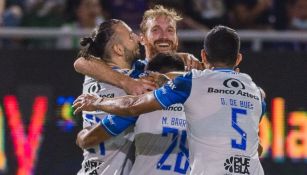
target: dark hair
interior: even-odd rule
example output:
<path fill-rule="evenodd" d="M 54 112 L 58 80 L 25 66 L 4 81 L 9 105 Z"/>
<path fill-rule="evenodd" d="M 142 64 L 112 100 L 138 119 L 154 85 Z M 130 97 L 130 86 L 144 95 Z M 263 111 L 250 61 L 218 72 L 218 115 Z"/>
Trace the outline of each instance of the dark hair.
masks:
<path fill-rule="evenodd" d="M 204 40 L 204 49 L 206 53 L 207 59 L 209 63 L 224 63 L 229 66 L 233 66 L 234 65 L 236 61 L 237 55 L 239 53 L 240 45 L 240 40 L 238 35 L 235 30 L 232 29 L 228 27 L 219 25 L 210 30 L 206 36 Z"/>
<path fill-rule="evenodd" d="M 172 71 L 184 71 L 184 63 L 182 59 L 176 54 L 166 53 L 160 53 L 156 55 L 148 62 L 147 69 L 147 70 L 154 71 L 162 73 L 166 73 Z"/>
<path fill-rule="evenodd" d="M 91 56 L 94 56 L 100 58 L 109 58 L 110 56 L 106 48 L 107 45 L 110 40 L 114 34 L 115 32 L 114 25 L 122 21 L 115 19 L 111 19 L 101 23 L 98 28 L 95 29 L 92 33 L 90 37 L 85 37 L 81 39 L 80 44 L 80 45 L 84 47 L 81 51 L 78 56 L 81 56 L 87 59 Z"/>

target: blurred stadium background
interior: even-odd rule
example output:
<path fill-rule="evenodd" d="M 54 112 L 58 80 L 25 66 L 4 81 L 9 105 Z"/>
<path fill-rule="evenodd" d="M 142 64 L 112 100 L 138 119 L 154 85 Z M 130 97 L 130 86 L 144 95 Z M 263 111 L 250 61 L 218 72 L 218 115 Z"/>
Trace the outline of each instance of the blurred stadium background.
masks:
<path fill-rule="evenodd" d="M 75 137 L 81 126 L 81 117 L 72 115 L 71 103 L 81 93 L 83 76 L 76 73 L 73 68 L 73 63 L 78 52 L 78 41 L 81 36 L 86 36 L 94 26 L 105 19 L 116 18 L 124 20 L 136 31 L 141 20 L 143 12 L 154 4 L 161 4 L 174 8 L 185 18 L 178 26 L 178 32 L 180 39 L 180 51 L 193 53 L 198 58 L 202 45 L 202 41 L 206 31 L 218 23 L 230 26 L 238 30 L 242 40 L 242 51 L 245 59 L 240 67 L 242 72 L 249 73 L 254 79 L 267 93 L 268 110 L 260 128 L 260 135 L 264 149 L 262 164 L 267 175 L 307 175 L 307 97 L 306 93 L 307 81 L 307 0 L 301 0 L 125 0 L 0 0 L 0 136 L 0 175 L 28 175 L 32 174 L 43 175 L 58 175 L 75 174 L 79 170 L 82 159 L 82 152 L 75 144 Z"/>

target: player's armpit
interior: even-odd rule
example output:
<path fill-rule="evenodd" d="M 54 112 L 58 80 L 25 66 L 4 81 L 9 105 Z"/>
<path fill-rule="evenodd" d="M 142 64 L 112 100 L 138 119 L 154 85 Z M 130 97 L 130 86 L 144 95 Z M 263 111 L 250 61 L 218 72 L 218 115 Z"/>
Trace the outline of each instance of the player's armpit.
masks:
<path fill-rule="evenodd" d="M 98 123 L 99 124 L 93 125 L 95 126 L 88 129 L 84 129 L 79 132 L 77 136 L 76 143 L 80 148 L 85 149 L 92 147 L 106 140 L 112 136 L 107 133 L 103 127 Z"/>

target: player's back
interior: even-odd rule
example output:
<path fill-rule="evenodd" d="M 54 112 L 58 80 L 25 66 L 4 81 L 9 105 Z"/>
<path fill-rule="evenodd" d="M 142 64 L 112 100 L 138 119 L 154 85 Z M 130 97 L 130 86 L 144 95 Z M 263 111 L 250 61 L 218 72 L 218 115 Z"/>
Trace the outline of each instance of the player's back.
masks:
<path fill-rule="evenodd" d="M 189 167 L 187 142 L 186 125 L 186 120 L 183 106 L 180 104 L 174 104 L 167 109 L 144 114 L 139 116 L 135 126 L 135 136 L 136 156 L 135 161 L 130 174 L 133 175 L 161 175 L 186 174 Z"/>
<path fill-rule="evenodd" d="M 190 94 L 184 104 L 188 123 L 188 127 L 190 154 L 191 174 L 196 175 L 201 174 L 208 175 L 229 174 L 227 175 L 241 174 L 254 174 L 261 175 L 263 172 L 258 156 L 257 150 L 258 146 L 258 126 L 262 110 L 261 99 L 261 95 L 258 88 L 248 75 L 228 70 L 211 70 L 199 71 L 193 70 L 191 75 L 191 89 Z"/>
<path fill-rule="evenodd" d="M 134 138 L 133 129 L 133 125 L 124 131 L 120 134 L 105 141 L 91 148 L 87 149 L 83 152 L 84 159 L 82 163 L 82 168 L 78 174 L 107 174 L 105 175 L 114 174 L 128 174 L 132 166 L 132 160 L 133 152 L 131 152 L 132 148 L 132 143 Z M 83 93 L 95 94 L 101 97 L 112 98 L 125 95 L 127 94 L 121 89 L 111 85 L 102 82 L 98 82 L 91 78 L 86 76 L 85 81 L 83 85 Z M 88 112 L 84 111 L 83 114 L 83 128 L 93 125 L 100 122 L 108 115 L 102 111 Z M 116 70 L 122 73 L 127 74 L 132 73 L 128 70 Z"/>

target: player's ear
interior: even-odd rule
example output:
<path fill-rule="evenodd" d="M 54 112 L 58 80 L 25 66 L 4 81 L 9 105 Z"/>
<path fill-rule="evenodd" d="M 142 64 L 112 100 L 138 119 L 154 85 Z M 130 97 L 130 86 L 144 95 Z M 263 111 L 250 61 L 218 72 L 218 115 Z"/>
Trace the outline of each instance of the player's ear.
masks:
<path fill-rule="evenodd" d="M 205 66 L 205 68 L 206 68 L 210 67 L 208 66 L 209 64 L 207 60 L 207 55 L 204 49 L 202 49 L 201 52 L 201 57 L 202 61 Z"/>
<path fill-rule="evenodd" d="M 242 60 L 242 55 L 243 54 L 239 53 L 238 52 L 236 61 L 235 66 L 238 66 Z"/>
<path fill-rule="evenodd" d="M 112 48 L 117 55 L 122 56 L 124 55 L 124 47 L 120 44 L 117 43 L 113 45 Z"/>
<path fill-rule="evenodd" d="M 179 38 L 177 34 L 176 36 L 176 40 L 175 45 L 176 51 L 178 49 L 179 43 Z"/>
<path fill-rule="evenodd" d="M 144 46 L 145 44 L 145 36 L 142 32 L 141 34 L 140 32 L 139 37 L 140 44 Z"/>

